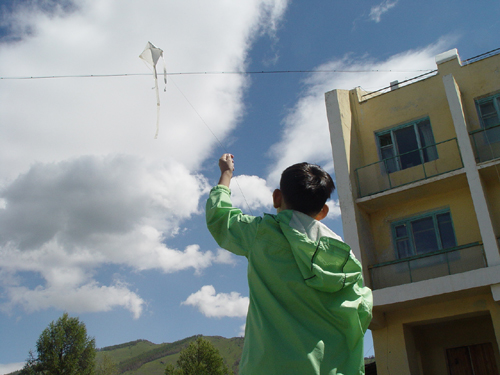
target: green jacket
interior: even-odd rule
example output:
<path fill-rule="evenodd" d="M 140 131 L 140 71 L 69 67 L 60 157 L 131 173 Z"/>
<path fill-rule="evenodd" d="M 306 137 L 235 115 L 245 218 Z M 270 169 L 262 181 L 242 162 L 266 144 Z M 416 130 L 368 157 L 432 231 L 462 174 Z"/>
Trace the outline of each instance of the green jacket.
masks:
<path fill-rule="evenodd" d="M 324 225 L 305 214 L 291 210 L 285 210 L 276 215 L 266 214 L 262 217 L 244 215 L 239 209 L 232 207 L 229 188 L 219 185 L 211 190 L 206 207 L 207 226 L 214 238 L 221 247 L 248 259 L 249 307 L 245 331 L 245 340 L 239 374 L 244 375 L 300 374 L 357 375 L 364 374 L 363 337 L 371 319 L 372 297 L 371 290 L 363 286 L 361 267 L 348 246 L 333 232 Z"/>

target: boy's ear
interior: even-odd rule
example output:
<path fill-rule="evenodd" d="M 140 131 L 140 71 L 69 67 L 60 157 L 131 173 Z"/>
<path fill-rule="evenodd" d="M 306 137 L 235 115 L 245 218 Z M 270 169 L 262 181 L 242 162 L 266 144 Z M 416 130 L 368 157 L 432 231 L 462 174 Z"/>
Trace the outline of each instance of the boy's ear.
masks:
<path fill-rule="evenodd" d="M 273 192 L 272 196 L 273 198 L 273 207 L 276 208 L 280 208 L 282 204 L 282 194 L 280 190 L 279 189 L 275 189 Z"/>
<path fill-rule="evenodd" d="M 327 215 L 329 211 L 329 206 L 326 204 L 324 204 L 324 205 L 320 212 L 314 217 L 316 220 L 320 220 L 324 219 Z"/>

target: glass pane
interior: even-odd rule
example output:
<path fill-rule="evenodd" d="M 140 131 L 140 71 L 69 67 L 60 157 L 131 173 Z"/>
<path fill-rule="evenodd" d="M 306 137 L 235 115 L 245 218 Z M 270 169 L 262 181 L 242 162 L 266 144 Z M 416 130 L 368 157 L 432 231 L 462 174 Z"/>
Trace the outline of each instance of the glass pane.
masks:
<path fill-rule="evenodd" d="M 500 142 L 500 127 L 496 127 L 485 131 L 485 136 L 489 145 L 493 143 Z M 485 127 L 500 125 L 499 115 L 498 111 L 500 108 L 500 95 L 496 99 L 496 110 L 494 114 L 489 118 L 488 125 L 485 124 Z M 489 147 L 490 151 L 497 150 L 499 149 Z M 492 156 L 495 157 L 495 155 Z"/>
<path fill-rule="evenodd" d="M 422 219 L 416 220 L 411 223 L 415 246 L 416 252 L 418 254 L 424 254 L 430 252 L 436 251 L 439 249 L 436 234 L 434 227 L 433 217 L 428 217 Z"/>
<path fill-rule="evenodd" d="M 397 170 L 396 158 L 394 156 L 394 150 L 392 146 L 390 146 L 382 149 L 381 150 L 382 159 L 384 160 L 384 165 L 385 163 L 387 173 L 391 173 Z"/>
<path fill-rule="evenodd" d="M 382 158 L 384 159 L 388 159 L 393 157 L 394 155 L 394 151 L 392 147 L 386 147 L 381 149 Z"/>
<path fill-rule="evenodd" d="M 406 225 L 400 225 L 395 227 L 396 237 L 398 238 L 402 237 L 406 237 L 407 236 L 407 232 Z"/>
<path fill-rule="evenodd" d="M 497 142 L 500 142 L 500 126 L 495 126 L 497 127 L 490 128 L 484 131 L 484 136 L 486 140 L 486 144 L 489 145 L 493 144 Z M 488 150 L 493 154 L 492 158 L 493 158 L 497 157 L 495 151 L 499 152 L 498 151 L 498 149 L 490 147 L 488 147 Z"/>
<path fill-rule="evenodd" d="M 453 247 L 457 246 L 452 224 L 451 217 L 450 213 L 443 214 L 437 215 L 438 227 L 442 245 L 444 249 Z"/>
<path fill-rule="evenodd" d="M 433 135 L 431 126 L 430 122 L 427 118 L 426 120 L 419 122 L 417 126 L 419 134 L 420 142 L 425 163 L 426 162 L 438 159 L 436 147 L 434 146 L 435 142 Z"/>
<path fill-rule="evenodd" d="M 380 135 L 379 138 L 380 147 L 391 146 L 392 146 L 392 140 L 391 135 L 389 132 L 388 134 Z"/>
<path fill-rule="evenodd" d="M 410 126 L 398 130 L 394 132 L 398 149 L 398 153 L 400 157 L 401 169 L 403 169 L 422 164 L 421 161 L 420 154 L 418 150 L 419 146 L 416 137 L 414 126 Z M 412 152 L 414 150 L 418 151 Z"/>
<path fill-rule="evenodd" d="M 484 127 L 486 128 L 500 124 L 499 123 L 499 118 L 492 99 L 487 102 L 483 103 L 479 105 L 480 109 L 481 116 Z"/>
<path fill-rule="evenodd" d="M 409 240 L 407 239 L 403 239 L 405 240 L 398 240 L 396 243 L 397 248 L 398 256 L 399 259 L 403 259 L 412 256 L 411 250 L 409 244 Z"/>

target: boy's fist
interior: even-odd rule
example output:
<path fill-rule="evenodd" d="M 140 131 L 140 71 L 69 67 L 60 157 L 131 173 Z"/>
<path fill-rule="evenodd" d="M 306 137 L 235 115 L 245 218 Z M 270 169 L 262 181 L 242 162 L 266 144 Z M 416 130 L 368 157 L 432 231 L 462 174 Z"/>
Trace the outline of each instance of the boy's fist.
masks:
<path fill-rule="evenodd" d="M 226 171 L 234 172 L 234 157 L 232 154 L 226 153 L 224 154 L 223 154 L 219 160 L 219 167 L 222 174 Z"/>

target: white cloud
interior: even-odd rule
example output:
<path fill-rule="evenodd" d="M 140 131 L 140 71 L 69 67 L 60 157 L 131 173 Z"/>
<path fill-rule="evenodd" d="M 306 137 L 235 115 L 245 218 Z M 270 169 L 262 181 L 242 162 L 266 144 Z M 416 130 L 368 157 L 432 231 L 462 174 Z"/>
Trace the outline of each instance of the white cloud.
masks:
<path fill-rule="evenodd" d="M 215 263 L 235 265 L 236 261 L 232 253 L 224 249 L 219 249 L 218 248 Z"/>
<path fill-rule="evenodd" d="M 33 312 L 53 307 L 75 313 L 94 312 L 108 311 L 116 307 L 123 307 L 130 311 L 136 319 L 139 318 L 143 310 L 144 300 L 135 293 L 130 291 L 125 285 L 118 284 L 109 286 L 99 286 L 95 281 L 75 288 L 59 287 L 51 287 L 45 288 L 40 286 L 32 290 L 25 287 L 11 287 L 7 289 L 10 299 L 10 303 L 2 308 L 5 310 L 12 306 L 19 305 L 29 312 Z"/>
<path fill-rule="evenodd" d="M 18 363 L 0 364 L 0 374 L 9 374 L 12 372 L 20 370 L 24 367 L 25 363 L 24 362 L 20 362 Z"/>
<path fill-rule="evenodd" d="M 239 336 L 242 337 L 246 336 L 245 335 L 245 332 L 246 324 L 242 324 L 244 325 L 240 326 Z"/>
<path fill-rule="evenodd" d="M 220 293 L 216 294 L 215 288 L 211 285 L 205 285 L 197 292 L 190 295 L 182 304 L 196 307 L 201 313 L 207 317 L 214 317 L 218 318 L 225 317 L 245 317 L 248 311 L 249 299 L 248 297 L 241 297 L 239 293 L 235 292 L 228 293 Z"/>
<path fill-rule="evenodd" d="M 435 43 L 418 50 L 410 50 L 393 56 L 384 61 L 375 61 L 369 58 L 357 58 L 348 54 L 344 58 L 328 62 L 316 68 L 320 71 L 335 70 L 341 71 L 350 70 L 357 73 L 316 73 L 311 75 L 305 81 L 305 89 L 301 97 L 285 119 L 282 139 L 270 149 L 276 161 L 267 178 L 268 185 L 272 186 L 278 183 L 281 173 L 285 168 L 295 163 L 306 161 L 324 166 L 327 171 L 332 162 L 332 153 L 325 104 L 324 93 L 336 89 L 344 89 L 348 90 L 361 86 L 367 90 L 376 90 L 388 86 L 391 81 L 408 79 L 421 74 L 420 70 L 435 69 L 435 55 L 448 49 L 453 41 L 451 38 L 444 38 Z"/>
<path fill-rule="evenodd" d="M 235 207 L 239 207 L 246 213 L 250 207 L 250 210 L 254 210 L 262 207 L 268 210 L 272 208 L 272 189 L 268 187 L 265 180 L 257 176 L 239 175 L 232 179 L 231 184 L 232 202 Z"/>
<path fill-rule="evenodd" d="M 127 308 L 137 318 L 142 312 L 144 301 L 124 283 L 101 285 L 94 279 L 102 264 L 122 265 L 134 270 L 156 269 L 169 273 L 191 268 L 198 272 L 215 263 L 233 263 L 232 258 L 223 252 L 202 251 L 195 243 L 180 249 L 169 248 L 168 241 L 179 232 L 181 223 L 199 213 L 199 199 L 208 189 L 205 178 L 196 173 L 217 142 L 211 131 L 222 141 L 237 124 L 243 112 L 243 94 L 249 82 L 243 75 L 203 76 L 172 76 L 162 95 L 159 140 L 153 140 L 156 121 L 156 102 L 152 74 L 121 78 L 79 78 L 4 80 L 0 90 L 1 136 L 0 143 L 0 280 L 4 289 L 2 309 L 20 306 L 30 311 L 54 307 L 70 311 L 107 311 L 115 307 Z M 1 22 L 20 37 L 17 42 L 0 44 L 0 68 L 3 77 L 136 73 L 149 73 L 139 56 L 148 40 L 163 49 L 168 72 L 221 71 L 244 70 L 251 42 L 263 32 L 273 36 L 287 6 L 287 0 L 200 1 L 191 0 L 172 2 L 152 0 L 147 5 L 133 0 L 81 0 L 48 9 L 45 2 L 36 0 L 28 6 L 16 6 L 14 14 Z M 39 287 L 27 286 L 20 272 L 36 274 L 42 278 Z"/>
<path fill-rule="evenodd" d="M 341 212 L 339 202 L 338 200 L 330 200 L 326 203 L 329 207 L 329 211 L 327 217 L 327 218 L 332 219 L 336 219 L 340 218 Z"/>
<path fill-rule="evenodd" d="M 104 157 L 86 156 L 57 163 L 35 165 L 11 183 L 4 186 L 0 193 L 5 202 L 5 208 L 0 211 L 0 244 L 10 244 L 23 250 L 34 249 L 54 239 L 67 247 L 94 246 L 96 237 L 107 235 L 119 235 L 132 232 L 142 227 L 154 227 L 167 235 L 175 230 L 179 220 L 185 219 L 198 212 L 198 203 L 200 196 L 208 191 L 208 184 L 202 176 L 190 173 L 182 164 L 175 162 L 164 163 L 147 161 L 138 157 L 117 155 Z"/>
<path fill-rule="evenodd" d="M 381 21 L 381 16 L 387 12 L 392 8 L 396 6 L 399 0 L 384 0 L 383 2 L 371 8 L 369 16 L 371 20 L 375 21 L 377 23 Z"/>
<path fill-rule="evenodd" d="M 11 183 L 3 187 L 1 194 L 6 206 L 0 213 L 0 244 L 10 243 L 23 250 L 37 248 L 53 239 L 67 246 L 75 247 L 93 245 L 95 237 L 100 235 L 129 233 L 142 226 L 154 226 L 166 234 L 174 231 L 179 220 L 185 219 L 198 211 L 198 202 L 201 195 L 207 191 L 208 186 L 204 178 L 196 174 L 192 174 L 181 164 L 173 161 L 168 163 L 150 162 L 138 157 L 118 155 L 105 157 L 85 156 L 57 163 L 43 164 L 37 163 Z"/>
<path fill-rule="evenodd" d="M 318 163 L 327 161 L 331 156 L 331 149 L 327 124 L 324 100 L 324 93 L 317 87 L 313 86 L 308 91 L 299 101 L 291 112 L 284 121 L 285 126 L 282 140 L 271 149 L 277 161 L 267 179 L 269 185 L 274 186 L 278 186 L 282 171 L 293 164 L 301 162 L 307 162 Z"/>
<path fill-rule="evenodd" d="M 161 92 L 160 138 L 155 142 L 156 104 L 152 75 L 138 77 L 22 80 L 5 80 L 1 90 L 2 136 L 0 143 L 0 176 L 13 178 L 34 161 L 46 162 L 65 159 L 83 154 L 127 153 L 165 159 L 175 158 L 189 168 L 197 168 L 209 154 L 216 141 L 195 112 L 198 112 L 218 137 L 222 140 L 238 122 L 243 110 L 242 95 L 248 80 L 242 75 L 191 76 L 187 75 L 172 77 L 165 93 Z M 244 69 L 251 41 L 262 31 L 273 32 L 288 3 L 284 0 L 248 0 L 236 2 L 214 1 L 209 2 L 187 1 L 175 3 L 155 0 L 148 3 L 148 8 L 156 11 L 144 11 L 144 4 L 134 1 L 91 0 L 78 2 L 79 10 L 68 14 L 50 15 L 27 9 L 17 15 L 17 24 L 27 25 L 34 31 L 21 42 L 4 46 L 0 51 L 0 67 L 3 77 L 131 73 L 147 73 L 148 69 L 138 57 L 148 40 L 163 49 L 168 72 L 219 71 L 235 71 Z"/>
<path fill-rule="evenodd" d="M 222 253 L 202 252 L 198 245 L 189 245 L 184 250 L 170 249 L 164 241 L 176 233 L 180 222 L 197 213 L 199 198 L 209 190 L 204 177 L 191 173 L 179 163 L 149 162 L 134 156 L 110 156 L 106 157 L 87 156 L 59 163 L 37 164 L 0 191 L 5 206 L 0 211 L 0 254 L 2 261 L 0 277 L 9 295 L 9 301 L 4 308 L 20 305 L 30 312 L 52 306 L 71 311 L 106 311 L 115 306 L 121 306 L 131 311 L 135 317 L 139 317 L 144 301 L 123 284 L 105 286 L 97 285 L 93 279 L 94 270 L 103 263 L 124 265 L 136 270 L 155 269 L 170 273 L 193 267 L 197 272 L 213 263 L 231 263 L 231 258 Z M 45 280 L 46 285 L 30 290 L 20 285 L 13 275 L 22 271 L 35 272 Z"/>

